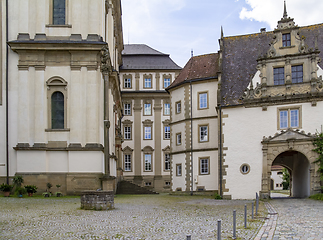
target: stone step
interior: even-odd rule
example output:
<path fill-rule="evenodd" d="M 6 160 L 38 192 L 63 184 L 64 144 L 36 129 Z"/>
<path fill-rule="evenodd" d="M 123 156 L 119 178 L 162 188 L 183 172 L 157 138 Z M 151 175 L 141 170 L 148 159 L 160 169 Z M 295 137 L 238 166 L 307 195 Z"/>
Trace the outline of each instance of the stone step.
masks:
<path fill-rule="evenodd" d="M 118 183 L 117 192 L 115 193 L 120 194 L 158 194 L 158 193 L 154 191 L 149 189 L 146 187 L 142 187 L 138 185 L 128 181 L 123 180 Z"/>

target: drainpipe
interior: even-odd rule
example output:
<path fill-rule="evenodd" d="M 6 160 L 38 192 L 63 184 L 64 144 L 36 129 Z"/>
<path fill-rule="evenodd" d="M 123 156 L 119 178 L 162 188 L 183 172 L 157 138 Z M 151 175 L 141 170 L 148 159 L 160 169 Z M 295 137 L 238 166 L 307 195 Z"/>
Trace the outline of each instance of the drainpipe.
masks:
<path fill-rule="evenodd" d="M 104 148 L 105 168 L 105 173 L 106 177 L 109 177 L 110 175 L 110 165 L 109 138 L 109 130 L 110 126 L 109 115 L 109 76 L 108 74 L 104 74 Z"/>
<path fill-rule="evenodd" d="M 6 45 L 6 174 L 7 172 L 6 181 L 8 185 L 9 183 L 9 132 L 8 125 L 9 121 L 8 116 L 8 109 L 9 111 L 8 104 L 8 92 L 9 94 L 8 87 L 8 76 L 9 68 L 8 70 L 9 56 L 9 47 L 7 43 Z M 9 40 L 8 33 L 8 0 L 6 0 L 6 44 Z"/>
<path fill-rule="evenodd" d="M 220 195 L 223 199 L 222 181 L 222 149 L 222 109 L 220 104 L 219 106 L 219 123 L 220 127 L 219 128 L 219 152 L 220 150 L 219 159 L 219 187 Z"/>
<path fill-rule="evenodd" d="M 191 104 L 190 102 L 191 112 L 190 120 L 191 122 L 191 147 L 190 145 L 191 149 L 191 193 L 189 194 L 193 195 L 193 186 L 194 182 L 193 169 L 193 125 L 192 110 L 193 110 L 192 107 L 192 100 L 193 96 L 192 89 L 192 81 L 190 81 L 190 92 L 191 98 L 190 100 Z"/>

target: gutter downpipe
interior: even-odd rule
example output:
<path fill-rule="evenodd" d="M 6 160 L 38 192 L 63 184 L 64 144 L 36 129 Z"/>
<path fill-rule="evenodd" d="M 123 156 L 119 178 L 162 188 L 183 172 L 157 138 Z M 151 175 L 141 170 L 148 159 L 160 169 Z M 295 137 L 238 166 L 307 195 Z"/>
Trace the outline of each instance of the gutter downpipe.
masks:
<path fill-rule="evenodd" d="M 190 116 L 191 124 L 191 193 L 191 197 L 193 194 L 193 186 L 194 182 L 193 179 L 194 181 L 193 174 L 193 126 L 192 109 L 192 100 L 193 96 L 192 89 L 192 81 L 190 81 L 190 94 L 191 98 L 190 100 L 191 104 L 190 102 L 191 112 Z"/>
<path fill-rule="evenodd" d="M 219 147 L 220 153 L 220 157 L 219 162 L 220 160 L 219 173 L 219 177 L 220 185 L 219 183 L 220 194 L 221 198 L 223 198 L 222 181 L 223 181 L 222 178 L 223 177 L 222 174 L 222 155 L 223 157 L 222 150 L 222 109 L 220 104 L 219 106 L 219 126 L 220 124 L 219 133 L 219 140 L 220 142 Z"/>
<path fill-rule="evenodd" d="M 8 185 L 9 183 L 9 128 L 8 130 L 9 122 L 8 114 L 9 110 L 8 99 L 9 99 L 8 94 L 9 93 L 8 88 L 8 75 L 9 69 L 8 65 L 9 57 L 9 48 L 8 44 L 7 44 L 9 40 L 8 33 L 8 10 L 8 0 L 6 0 L 6 171 L 7 175 L 6 176 L 6 181 Z"/>
<path fill-rule="evenodd" d="M 109 74 L 107 73 L 108 74 L 104 74 L 104 134 L 104 148 L 105 168 L 105 175 L 106 177 L 110 177 L 110 158 L 109 139 L 109 130 L 110 126 L 109 115 Z"/>

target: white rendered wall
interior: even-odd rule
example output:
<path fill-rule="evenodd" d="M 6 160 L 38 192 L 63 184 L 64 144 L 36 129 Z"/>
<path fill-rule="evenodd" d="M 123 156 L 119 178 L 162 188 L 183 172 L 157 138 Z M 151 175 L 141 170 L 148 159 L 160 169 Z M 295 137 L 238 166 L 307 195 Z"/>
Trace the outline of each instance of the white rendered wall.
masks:
<path fill-rule="evenodd" d="M 301 115 L 302 125 L 301 130 L 313 133 L 320 130 L 323 123 L 323 102 L 317 102 L 317 107 L 311 106 L 311 103 L 269 106 L 266 111 L 262 111 L 262 107 L 252 108 L 246 108 L 242 107 L 228 108 L 223 109 L 223 114 L 229 117 L 223 118 L 224 128 L 223 126 L 224 142 L 224 146 L 229 149 L 223 152 L 226 154 L 224 164 L 228 165 L 227 174 L 224 178 L 226 181 L 226 186 L 229 190 L 228 195 L 232 195 L 232 199 L 251 199 L 255 197 L 255 193 L 261 191 L 262 161 L 262 146 L 261 142 L 264 136 L 269 137 L 281 131 L 277 129 L 277 109 L 283 107 L 301 106 Z M 240 168 L 243 163 L 250 164 L 250 173 L 245 175 L 240 172 Z"/>
<path fill-rule="evenodd" d="M 185 156 L 185 154 L 175 154 L 177 155 L 172 155 L 172 180 L 172 191 L 176 191 L 177 188 L 181 188 L 182 191 L 185 191 L 186 189 L 185 172 L 186 174 Z M 180 176 L 176 176 L 176 164 L 181 164 L 182 168 L 182 175 Z"/>
<path fill-rule="evenodd" d="M 280 174 L 282 175 L 276 174 L 279 172 L 283 172 L 280 170 L 278 171 L 271 171 L 271 179 L 273 179 L 274 183 L 273 189 L 276 190 L 282 190 L 283 188 L 284 187 L 279 185 L 282 184 L 283 181 L 282 176 L 284 175 Z M 276 184 L 279 184 L 277 187 Z"/>

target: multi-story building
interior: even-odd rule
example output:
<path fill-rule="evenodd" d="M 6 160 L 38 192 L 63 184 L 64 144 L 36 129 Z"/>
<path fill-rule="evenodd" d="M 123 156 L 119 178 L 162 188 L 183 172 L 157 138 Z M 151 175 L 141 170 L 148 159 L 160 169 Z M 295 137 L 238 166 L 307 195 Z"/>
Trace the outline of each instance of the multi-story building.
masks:
<path fill-rule="evenodd" d="M 195 57 L 190 60 L 173 84 L 168 89 L 171 95 L 171 121 L 172 191 L 217 191 L 225 198 L 254 198 L 257 192 L 264 198 L 270 197 L 272 166 L 278 165 L 288 169 L 291 181 L 291 197 L 305 197 L 320 191 L 320 177 L 318 172 L 317 155 L 312 149 L 316 131 L 321 131 L 323 115 L 323 64 L 320 60 L 323 56 L 323 24 L 301 27 L 297 26 L 287 14 L 285 5 L 283 18 L 278 23 L 277 28 L 269 32 L 264 29 L 259 33 L 239 36 L 225 37 L 221 33 L 220 49 L 217 55 Z M 201 109 L 201 104 L 208 107 Z"/>
<path fill-rule="evenodd" d="M 207 54 L 209 55 L 195 56 L 190 59 L 174 82 L 166 90 L 170 92 L 171 100 L 171 145 L 172 165 L 171 169 L 172 191 L 184 191 L 188 192 L 199 191 L 214 191 L 218 190 L 218 151 L 217 147 L 218 139 L 218 118 L 216 110 L 217 103 L 218 67 L 218 54 Z"/>
<path fill-rule="evenodd" d="M 157 51 L 146 45 L 140 44 L 129 44 L 124 46 L 124 50 L 122 54 L 123 64 L 120 68 L 123 111 L 123 116 L 122 120 L 124 141 L 122 145 L 123 157 L 123 162 L 118 167 L 123 170 L 123 178 L 140 186 L 145 186 L 159 192 L 169 191 L 170 187 L 170 107 L 171 103 L 169 95 L 165 90 L 174 80 L 179 73 L 181 68 L 173 62 L 169 55 Z"/>
<path fill-rule="evenodd" d="M 118 135 L 118 120 L 121 116 L 121 97 L 117 72 L 120 63 L 123 44 L 120 0 L 13 0 L 7 1 L 1 0 L 0 5 L 0 44 L 1 48 L 0 69 L 1 96 L 0 101 L 0 126 L 1 130 L 0 149 L 0 176 L 2 181 L 8 180 L 16 174 L 23 175 L 26 184 L 36 184 L 40 191 L 45 190 L 47 182 L 62 185 L 61 190 L 65 193 L 73 193 L 85 189 L 96 189 L 101 187 L 101 177 L 113 181 L 117 175 L 116 166 L 120 149 L 121 136 Z"/>

